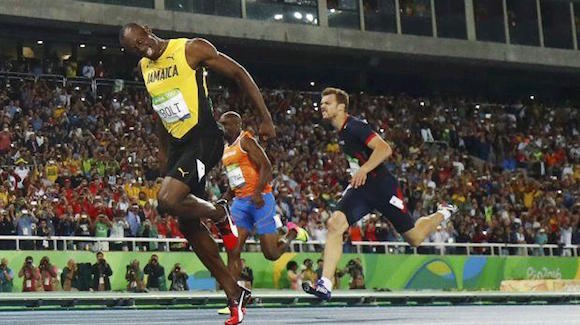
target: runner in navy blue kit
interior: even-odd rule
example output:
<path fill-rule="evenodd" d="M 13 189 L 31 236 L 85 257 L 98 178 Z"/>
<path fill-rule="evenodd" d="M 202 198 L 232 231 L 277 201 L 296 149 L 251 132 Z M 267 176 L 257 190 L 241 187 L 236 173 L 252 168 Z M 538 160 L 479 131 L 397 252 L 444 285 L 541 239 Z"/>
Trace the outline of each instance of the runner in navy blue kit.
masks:
<path fill-rule="evenodd" d="M 337 265 L 342 255 L 343 235 L 349 227 L 374 210 L 378 210 L 383 216 L 388 219 L 409 244 L 415 247 L 420 245 L 436 228 L 439 224 L 450 217 L 458 209 L 452 204 L 440 204 L 436 213 L 420 218 L 415 223 L 407 211 L 401 191 L 398 186 L 396 178 L 388 171 L 384 162 L 392 155 L 392 149 L 366 122 L 348 115 L 347 111 L 349 100 L 348 94 L 344 91 L 336 88 L 327 88 L 322 92 L 321 109 L 322 117 L 331 123 L 339 133 L 339 144 L 342 150 L 347 156 L 351 178 L 350 182 L 332 215 L 327 222 L 328 230 L 324 253 L 323 272 L 322 276 L 313 287 L 308 281 L 303 283 L 303 290 L 325 300 L 329 300 L 331 296 L 332 283 Z"/>

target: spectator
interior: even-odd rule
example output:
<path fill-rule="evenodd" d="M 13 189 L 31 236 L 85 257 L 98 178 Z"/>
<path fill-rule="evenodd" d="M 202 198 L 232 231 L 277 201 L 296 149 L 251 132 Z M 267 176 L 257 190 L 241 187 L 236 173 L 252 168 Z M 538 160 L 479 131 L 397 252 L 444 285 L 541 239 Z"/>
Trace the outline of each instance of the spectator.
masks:
<path fill-rule="evenodd" d="M 12 143 L 11 137 L 12 139 L 12 137 L 7 124 L 5 124 L 3 128 L 0 132 L 0 154 L 4 155 L 4 154 L 8 153 L 9 150 Z"/>
<path fill-rule="evenodd" d="M 572 252 L 570 248 L 569 248 L 572 244 L 572 239 L 573 229 L 570 225 L 568 221 L 564 221 L 561 226 L 560 229 L 560 236 L 559 243 L 561 246 L 561 255 L 564 256 L 572 256 Z"/>
<path fill-rule="evenodd" d="M 25 160 L 21 158 L 20 157 L 16 162 L 17 167 L 15 168 L 14 172 L 18 177 L 17 185 L 16 186 L 17 190 L 24 192 L 25 188 L 25 184 L 28 183 L 29 179 L 28 178 L 30 174 L 30 168 L 25 165 L 29 163 Z"/>
<path fill-rule="evenodd" d="M 0 208 L 0 235 L 12 236 L 16 235 L 16 229 L 14 223 L 9 214 L 7 210 Z M 11 241 L 1 240 L 0 243 L 0 250 L 6 250 L 15 249 L 15 242 Z"/>
<path fill-rule="evenodd" d="M 57 236 L 73 236 L 75 233 L 75 224 L 70 213 L 64 213 L 60 218 L 59 222 L 57 224 L 55 232 Z"/>
<path fill-rule="evenodd" d="M 150 291 L 166 291 L 165 278 L 165 272 L 163 267 L 159 263 L 157 254 L 153 254 L 149 262 L 144 269 L 144 273 L 148 275 L 147 284 L 147 289 Z"/>
<path fill-rule="evenodd" d="M 441 225 L 437 226 L 436 231 L 430 236 L 431 242 L 435 243 L 436 244 L 442 244 L 447 243 L 448 239 L 449 239 L 449 235 L 445 229 L 444 230 Z M 439 245 L 435 247 L 435 249 L 437 254 L 444 254 L 445 252 L 445 246 L 443 245 Z"/>
<path fill-rule="evenodd" d="M 326 242 L 327 230 L 326 228 L 321 221 L 318 221 L 314 230 L 312 233 L 312 240 L 318 240 L 316 241 Z"/>
<path fill-rule="evenodd" d="M 36 227 L 37 219 L 30 213 L 28 209 L 25 208 L 21 210 L 20 217 L 17 218 L 17 231 L 18 235 L 25 236 L 33 236 L 33 231 Z M 20 248 L 24 250 L 33 250 L 34 245 L 33 241 L 26 240 L 20 242 L 21 247 Z"/>
<path fill-rule="evenodd" d="M 110 266 L 106 261 L 102 252 L 96 253 L 97 261 L 92 267 L 92 273 L 93 277 L 92 284 L 92 289 L 95 291 L 110 291 L 111 289 L 110 278 L 113 274 L 112 270 Z"/>
<path fill-rule="evenodd" d="M 96 219 L 93 225 L 94 231 L 94 236 L 98 238 L 107 238 L 112 225 L 111 221 L 109 220 L 107 216 L 103 214 L 99 214 Z M 109 251 L 109 242 L 104 242 L 96 243 L 95 245 L 99 245 L 96 250 L 103 251 Z"/>
<path fill-rule="evenodd" d="M 140 268 L 138 259 L 134 259 L 127 267 L 125 278 L 127 281 L 127 290 L 133 292 L 145 292 L 144 276 L 144 272 Z"/>
<path fill-rule="evenodd" d="M 92 235 L 91 230 L 92 228 L 90 219 L 86 213 L 82 213 L 77 219 L 76 226 L 75 235 L 79 237 L 89 237 Z M 92 242 L 78 242 L 78 248 L 81 250 L 92 250 Z"/>
<path fill-rule="evenodd" d="M 287 278 L 289 282 L 289 288 L 292 290 L 301 290 L 302 277 L 302 273 L 298 271 L 298 264 L 294 261 L 289 261 L 286 266 L 287 272 Z"/>
<path fill-rule="evenodd" d="M 22 288 L 23 292 L 34 292 L 38 291 L 37 285 L 39 285 L 40 277 L 40 273 L 38 268 L 34 266 L 32 256 L 27 256 L 25 261 L 18 274 L 19 278 L 23 278 L 23 284 Z"/>
<path fill-rule="evenodd" d="M 82 74 L 85 78 L 92 79 L 95 77 L 95 69 L 92 65 L 90 61 L 86 61 L 88 62 L 82 67 Z"/>
<path fill-rule="evenodd" d="M 142 223 L 140 228 L 138 232 L 138 237 L 153 238 L 158 238 L 158 234 L 156 222 L 147 219 Z M 143 242 L 139 245 L 143 251 L 154 251 L 158 250 L 158 246 L 157 242 Z"/>
<path fill-rule="evenodd" d="M 46 237 L 46 239 L 39 240 L 36 244 L 36 250 L 53 250 L 54 248 L 53 246 L 54 244 L 52 240 L 48 240 L 54 235 L 53 227 L 49 227 L 48 223 L 46 219 L 40 219 L 38 226 L 36 230 L 36 236 Z"/>
<path fill-rule="evenodd" d="M 12 292 L 13 288 L 13 282 L 14 274 L 13 270 L 9 267 L 7 258 L 2 258 L 0 261 L 0 293 L 5 292 Z"/>
<path fill-rule="evenodd" d="M 124 238 L 125 234 L 129 232 L 129 225 L 125 219 L 125 218 L 119 215 L 116 215 L 112 223 L 110 237 L 113 238 L 120 238 L 120 239 Z M 117 251 L 121 250 L 125 251 L 129 249 L 128 248 L 126 242 L 122 241 L 112 242 L 112 250 Z"/>
<path fill-rule="evenodd" d="M 361 229 L 358 223 L 351 226 L 350 229 L 349 233 L 350 241 L 353 241 L 358 242 L 363 240 Z"/>
<path fill-rule="evenodd" d="M 365 232 L 364 237 L 365 241 L 377 241 L 376 234 L 376 229 L 375 225 L 376 221 L 376 215 L 371 215 L 371 216 L 367 221 L 365 225 Z"/>
<path fill-rule="evenodd" d="M 171 281 L 170 290 L 173 291 L 189 291 L 189 288 L 187 282 L 188 276 L 184 269 L 182 269 L 180 264 L 176 263 L 173 268 L 168 277 L 169 278 L 167 279 Z"/>
<path fill-rule="evenodd" d="M 242 258 L 241 261 L 241 269 L 240 280 L 244 283 L 242 284 L 245 288 L 249 289 L 252 289 L 253 285 L 254 278 L 253 274 L 253 270 L 246 264 L 246 260 Z"/>
<path fill-rule="evenodd" d="M 535 238 L 535 244 L 542 245 L 543 245 L 547 244 L 548 240 L 547 233 L 546 235 L 546 231 L 544 228 L 540 228 L 537 232 Z M 537 250 L 536 248 L 536 255 L 544 256 L 544 251 L 542 248 L 538 248 Z"/>
<path fill-rule="evenodd" d="M 79 270 L 77 265 L 73 258 L 67 262 L 67 266 L 64 267 L 61 276 L 61 284 L 63 291 L 79 291 L 80 286 L 79 281 Z"/>
<path fill-rule="evenodd" d="M 99 61 L 97 66 L 95 69 L 95 74 L 96 78 L 105 78 L 106 76 L 106 71 L 102 61 Z"/>
<path fill-rule="evenodd" d="M 58 283 L 56 267 L 51 264 L 49 258 L 45 255 L 41 260 L 39 265 L 39 269 L 41 277 L 42 285 L 44 291 L 55 291 L 56 289 L 55 284 Z"/>
<path fill-rule="evenodd" d="M 137 204 L 133 204 L 129 210 L 126 216 L 126 220 L 129 225 L 130 232 L 130 236 L 133 237 L 137 237 L 138 231 L 140 227 L 141 220 L 139 214 L 138 215 L 139 210 L 139 206 Z"/>

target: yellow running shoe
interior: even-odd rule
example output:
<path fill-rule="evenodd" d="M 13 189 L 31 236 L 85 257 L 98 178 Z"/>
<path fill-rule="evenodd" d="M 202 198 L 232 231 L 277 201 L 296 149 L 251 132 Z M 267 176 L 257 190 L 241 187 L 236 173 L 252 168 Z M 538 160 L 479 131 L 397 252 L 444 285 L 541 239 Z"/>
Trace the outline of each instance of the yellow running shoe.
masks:
<path fill-rule="evenodd" d="M 227 306 L 223 308 L 218 310 L 218 314 L 221 315 L 230 315 L 230 310 L 228 306 Z"/>

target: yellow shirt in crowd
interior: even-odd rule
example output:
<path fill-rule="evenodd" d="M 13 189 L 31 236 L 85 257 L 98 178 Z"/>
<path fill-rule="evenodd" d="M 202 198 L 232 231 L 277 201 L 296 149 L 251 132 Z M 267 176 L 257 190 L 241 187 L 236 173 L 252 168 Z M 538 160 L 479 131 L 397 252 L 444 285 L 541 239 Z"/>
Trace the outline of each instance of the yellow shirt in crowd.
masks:
<path fill-rule="evenodd" d="M 525 192 L 524 195 L 523 199 L 524 203 L 524 206 L 528 209 L 532 208 L 533 204 L 535 198 L 540 196 L 543 193 L 540 191 L 533 191 L 531 192 Z"/>
<path fill-rule="evenodd" d="M 328 143 L 326 147 L 326 151 L 330 153 L 335 153 L 339 152 L 340 148 L 338 143 Z"/>
<path fill-rule="evenodd" d="M 127 182 L 124 186 L 125 191 L 129 198 L 131 199 L 138 200 L 138 197 L 139 193 L 141 190 L 139 185 L 128 183 Z"/>
<path fill-rule="evenodd" d="M 161 186 L 159 185 L 161 184 L 154 184 L 154 185 L 150 187 L 146 187 L 144 186 L 142 190 L 146 195 L 148 199 L 155 199 L 157 198 L 157 194 Z"/>
<path fill-rule="evenodd" d="M 45 177 L 53 183 L 55 182 L 58 177 L 59 173 L 59 169 L 58 165 L 54 164 L 50 164 L 45 167 Z"/>
<path fill-rule="evenodd" d="M 6 191 L 1 191 L 0 194 L 0 202 L 1 202 L 5 205 L 9 204 L 8 203 L 8 192 Z"/>
<path fill-rule="evenodd" d="M 452 197 L 452 201 L 456 204 L 462 204 L 466 202 L 466 199 L 464 195 L 460 193 L 454 193 Z"/>

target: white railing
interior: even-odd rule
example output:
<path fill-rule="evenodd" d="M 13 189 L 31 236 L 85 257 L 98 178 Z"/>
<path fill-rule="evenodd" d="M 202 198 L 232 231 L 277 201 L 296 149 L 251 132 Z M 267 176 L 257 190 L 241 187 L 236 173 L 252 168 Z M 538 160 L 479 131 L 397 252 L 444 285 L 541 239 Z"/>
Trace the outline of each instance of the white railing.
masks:
<path fill-rule="evenodd" d="M 466 255 L 487 255 L 496 256 L 517 255 L 522 256 L 537 255 L 560 256 L 554 252 L 576 257 L 580 256 L 580 245 L 561 246 L 550 244 L 543 245 L 535 244 L 476 243 L 422 243 L 420 247 L 413 247 L 405 242 L 379 242 L 355 241 L 350 243 L 353 249 L 353 253 L 419 254 L 430 254 L 451 255 L 455 254 Z M 63 250 L 75 250 L 78 243 L 91 243 L 102 247 L 101 243 L 119 243 L 132 244 L 133 250 L 139 250 L 137 243 L 155 243 L 162 244 L 165 251 L 170 251 L 170 244 L 186 244 L 188 240 L 181 238 L 160 238 L 126 237 L 121 238 L 103 237 L 59 236 L 46 237 L 38 236 L 0 236 L 0 243 L 10 241 L 15 243 L 15 249 L 20 251 L 23 241 L 28 242 L 39 243 L 46 248 L 50 247 L 49 243 L 52 242 L 52 250 L 59 250 L 58 242 L 63 244 L 59 247 Z M 310 241 L 306 242 L 292 241 L 290 247 L 291 252 L 312 252 L 323 251 L 324 241 Z M 247 247 L 253 245 L 259 251 L 259 241 L 248 239 L 246 243 Z M 219 239 L 215 241 L 221 246 L 223 242 Z"/>

